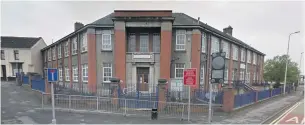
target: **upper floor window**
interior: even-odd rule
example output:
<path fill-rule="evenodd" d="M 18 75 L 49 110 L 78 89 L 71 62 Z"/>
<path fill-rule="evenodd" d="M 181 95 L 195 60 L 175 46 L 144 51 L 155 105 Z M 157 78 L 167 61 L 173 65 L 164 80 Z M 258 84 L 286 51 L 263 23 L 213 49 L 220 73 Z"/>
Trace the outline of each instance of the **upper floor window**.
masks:
<path fill-rule="evenodd" d="M 63 79 L 63 75 L 62 68 L 58 68 L 59 80 L 60 81 L 64 80 Z"/>
<path fill-rule="evenodd" d="M 69 55 L 69 42 L 68 40 L 65 44 L 64 49 L 64 53 L 65 57 L 68 57 Z"/>
<path fill-rule="evenodd" d="M 227 85 L 228 81 L 228 68 L 226 68 L 224 72 L 224 83 L 226 83 Z"/>
<path fill-rule="evenodd" d="M 65 69 L 65 81 L 70 81 L 70 71 L 68 67 L 63 68 Z"/>
<path fill-rule="evenodd" d="M 77 37 L 74 37 L 72 40 L 72 55 L 78 54 L 77 53 L 78 48 L 77 43 Z"/>
<path fill-rule="evenodd" d="M 239 52 L 238 48 L 239 49 L 236 45 L 232 45 L 233 51 L 233 60 L 238 60 L 238 50 Z"/>
<path fill-rule="evenodd" d="M 83 64 L 82 67 L 82 81 L 84 82 L 88 82 L 88 64 Z"/>
<path fill-rule="evenodd" d="M 214 53 L 219 52 L 219 39 L 213 36 L 212 35 L 211 44 L 211 54 Z"/>
<path fill-rule="evenodd" d="M 52 50 L 52 59 L 55 60 L 56 58 L 56 50 L 55 46 Z"/>
<path fill-rule="evenodd" d="M 241 62 L 245 62 L 246 58 L 246 54 L 245 49 L 241 49 Z"/>
<path fill-rule="evenodd" d="M 102 50 L 112 50 L 111 37 L 111 31 L 109 30 L 105 30 L 103 31 L 102 32 Z"/>
<path fill-rule="evenodd" d="M 1 60 L 5 60 L 5 54 L 4 50 L 1 50 Z"/>
<path fill-rule="evenodd" d="M 15 60 L 19 60 L 19 51 L 18 50 L 14 50 L 14 56 Z"/>
<path fill-rule="evenodd" d="M 240 80 L 242 80 L 243 82 L 245 75 L 245 70 L 244 69 L 240 69 Z"/>
<path fill-rule="evenodd" d="M 256 65 L 256 58 L 257 56 L 254 52 L 253 54 L 253 64 Z"/>
<path fill-rule="evenodd" d="M 205 74 L 204 65 L 202 63 L 200 71 L 200 86 L 203 86 L 204 84 L 204 78 Z"/>
<path fill-rule="evenodd" d="M 185 50 L 186 38 L 186 30 L 177 30 L 176 33 L 176 50 Z"/>
<path fill-rule="evenodd" d="M 73 73 L 73 81 L 77 82 L 78 80 L 78 66 L 76 65 L 77 66 L 73 66 L 72 75 Z"/>
<path fill-rule="evenodd" d="M 154 33 L 153 36 L 153 52 L 160 52 L 160 34 L 158 33 Z"/>
<path fill-rule="evenodd" d="M 60 59 L 62 55 L 61 50 L 61 45 L 60 43 L 57 47 L 58 51 L 57 49 L 58 57 Z"/>
<path fill-rule="evenodd" d="M 251 52 L 249 51 L 247 51 L 247 63 L 251 63 Z"/>
<path fill-rule="evenodd" d="M 52 57 L 51 56 L 51 50 L 52 49 L 48 50 L 48 61 L 51 61 Z"/>
<path fill-rule="evenodd" d="M 175 78 L 183 78 L 183 72 L 185 67 L 184 63 L 176 63 L 175 66 Z"/>
<path fill-rule="evenodd" d="M 79 36 L 81 37 L 80 41 L 81 45 L 81 52 L 86 52 L 87 50 L 87 34 L 85 33 L 83 33 Z"/>
<path fill-rule="evenodd" d="M 228 42 L 224 41 L 221 42 L 222 44 L 223 53 L 224 51 L 226 54 L 226 58 L 228 58 L 229 60 L 230 56 L 229 58 L 230 54 L 230 47 Z"/>
<path fill-rule="evenodd" d="M 112 77 L 112 64 L 110 63 L 104 63 L 103 66 L 103 82 L 110 82 L 110 78 Z"/>
<path fill-rule="evenodd" d="M 204 54 L 206 51 L 206 37 L 205 33 L 202 33 L 201 38 L 201 50 Z"/>
<path fill-rule="evenodd" d="M 140 51 L 141 52 L 149 52 L 149 38 L 148 34 L 140 34 L 140 46 L 139 44 L 140 48 L 139 47 Z"/>
<path fill-rule="evenodd" d="M 128 52 L 135 52 L 136 50 L 136 37 L 135 33 L 130 33 L 128 36 Z"/>

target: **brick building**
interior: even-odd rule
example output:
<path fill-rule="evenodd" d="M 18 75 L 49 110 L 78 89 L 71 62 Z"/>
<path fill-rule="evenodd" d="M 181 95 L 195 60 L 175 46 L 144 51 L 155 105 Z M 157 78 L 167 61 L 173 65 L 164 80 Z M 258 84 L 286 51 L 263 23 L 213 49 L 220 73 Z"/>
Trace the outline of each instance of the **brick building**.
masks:
<path fill-rule="evenodd" d="M 233 28 L 230 26 L 220 31 L 189 16 L 183 13 L 174 13 L 170 10 L 115 10 L 114 12 L 92 23 L 85 25 L 79 23 L 75 23 L 75 31 L 54 43 L 42 49 L 43 57 L 43 63 L 45 68 L 59 68 L 59 74 L 60 84 L 75 88 L 80 90 L 86 88 L 91 92 L 95 92 L 109 82 L 109 78 L 116 77 L 122 80 L 121 86 L 128 89 L 150 92 L 155 92 L 158 78 L 164 78 L 169 80 L 168 87 L 172 89 L 182 89 L 183 68 L 196 68 L 199 73 L 197 86 L 192 87 L 206 89 L 208 84 L 209 69 L 211 60 L 209 55 L 214 52 L 220 51 L 221 49 L 227 53 L 225 80 L 225 84 L 232 84 L 232 80 L 244 80 L 251 84 L 254 80 L 263 81 L 263 70 L 264 54 L 232 36 Z"/>

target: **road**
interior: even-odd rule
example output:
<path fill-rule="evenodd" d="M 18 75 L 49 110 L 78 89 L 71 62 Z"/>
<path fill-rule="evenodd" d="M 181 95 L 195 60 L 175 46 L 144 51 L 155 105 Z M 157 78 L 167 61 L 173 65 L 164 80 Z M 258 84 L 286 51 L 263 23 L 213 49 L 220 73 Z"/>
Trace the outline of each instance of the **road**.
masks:
<path fill-rule="evenodd" d="M 282 113 L 276 117 L 275 118 L 270 124 L 275 124 L 273 125 L 280 124 L 305 124 L 304 109 L 304 99 L 302 99 L 302 100 L 298 102 L 286 110 Z"/>

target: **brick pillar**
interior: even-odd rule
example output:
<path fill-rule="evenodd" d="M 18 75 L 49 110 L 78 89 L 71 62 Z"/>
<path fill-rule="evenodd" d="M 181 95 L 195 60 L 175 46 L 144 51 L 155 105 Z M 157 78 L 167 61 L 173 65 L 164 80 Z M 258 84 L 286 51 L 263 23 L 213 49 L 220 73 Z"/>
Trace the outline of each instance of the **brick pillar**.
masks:
<path fill-rule="evenodd" d="M 167 91 L 166 87 L 167 83 L 168 83 L 166 79 L 159 79 L 158 82 L 158 109 L 159 111 L 163 109 L 166 105 L 165 103 L 166 101 L 166 97 Z"/>
<path fill-rule="evenodd" d="M 192 90 L 197 89 L 199 88 L 200 80 L 200 71 L 201 69 L 200 64 L 201 44 L 201 34 L 200 30 L 196 29 L 195 28 L 192 32 L 192 36 L 191 49 L 192 47 L 191 52 L 191 66 L 192 68 L 196 68 L 197 70 L 197 76 L 196 80 L 197 78 L 196 86 L 192 86 Z"/>
<path fill-rule="evenodd" d="M 234 100 L 235 98 L 234 89 L 230 87 L 226 88 L 223 88 L 224 93 L 223 98 L 223 107 L 222 107 L 224 112 L 229 112 L 233 111 L 234 107 Z"/>
<path fill-rule="evenodd" d="M 90 92 L 92 93 L 96 93 L 97 78 L 97 74 L 96 53 L 96 39 L 95 30 L 93 29 L 88 29 L 87 34 L 88 42 L 87 40 L 88 54 L 88 87 Z"/>
<path fill-rule="evenodd" d="M 114 44 L 114 67 L 115 73 L 114 71 L 115 77 L 116 77 L 120 79 L 125 82 L 121 85 L 121 88 L 125 88 L 126 78 L 126 42 L 127 44 L 126 39 L 125 22 L 121 21 L 115 21 L 114 24 L 114 30 L 115 28 L 114 35 L 115 39 Z"/>
<path fill-rule="evenodd" d="M 172 22 L 162 22 L 161 25 L 161 40 L 160 47 L 161 45 L 160 52 L 160 69 L 162 69 L 162 71 L 160 73 L 160 78 L 165 79 L 168 81 L 170 80 L 170 74 L 171 54 L 172 32 Z M 168 86 L 168 84 L 165 85 Z"/>

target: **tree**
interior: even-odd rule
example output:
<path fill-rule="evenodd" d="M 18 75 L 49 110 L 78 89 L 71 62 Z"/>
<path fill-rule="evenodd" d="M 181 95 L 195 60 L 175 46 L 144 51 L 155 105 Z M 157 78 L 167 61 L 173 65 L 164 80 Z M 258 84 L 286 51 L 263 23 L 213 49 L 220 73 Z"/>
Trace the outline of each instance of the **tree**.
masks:
<path fill-rule="evenodd" d="M 298 68 L 298 64 L 296 62 L 292 62 L 289 56 L 285 55 L 280 55 L 282 56 L 276 56 L 272 59 L 268 59 L 265 63 L 264 68 L 264 78 L 266 81 L 270 81 L 278 83 L 283 82 L 284 82 L 285 73 L 286 59 L 287 57 L 288 59 L 287 76 L 287 83 L 297 82 L 298 78 L 300 72 Z"/>

